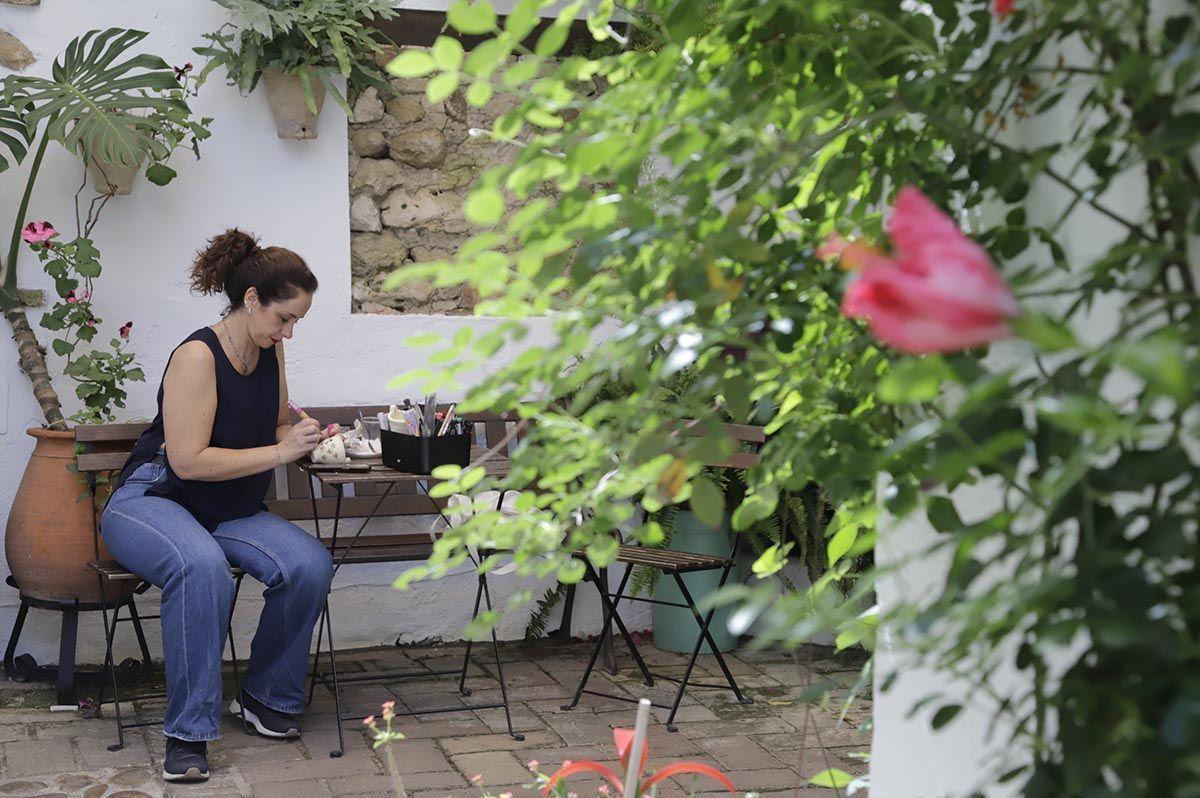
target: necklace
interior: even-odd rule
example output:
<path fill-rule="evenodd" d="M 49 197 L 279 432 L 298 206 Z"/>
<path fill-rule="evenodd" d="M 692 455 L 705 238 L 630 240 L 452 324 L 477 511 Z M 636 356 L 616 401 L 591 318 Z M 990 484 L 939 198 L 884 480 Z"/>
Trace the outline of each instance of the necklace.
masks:
<path fill-rule="evenodd" d="M 225 333 L 226 339 L 230 346 L 241 363 L 242 367 L 241 374 L 248 374 L 250 370 L 248 358 L 244 357 L 239 349 L 234 343 L 228 329 L 227 317 L 222 319 L 221 324 L 222 328 Z"/>

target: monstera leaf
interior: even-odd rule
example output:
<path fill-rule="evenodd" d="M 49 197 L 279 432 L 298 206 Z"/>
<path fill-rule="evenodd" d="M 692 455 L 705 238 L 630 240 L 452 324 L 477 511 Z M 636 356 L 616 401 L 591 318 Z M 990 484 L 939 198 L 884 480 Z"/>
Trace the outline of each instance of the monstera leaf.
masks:
<path fill-rule="evenodd" d="M 25 123 L 19 115 L 11 108 L 0 106 L 0 173 L 20 163 L 24 157 L 32 138 Z"/>
<path fill-rule="evenodd" d="M 165 145 L 155 137 L 169 115 L 189 110 L 183 101 L 163 94 L 180 86 L 171 67 L 157 55 L 141 54 L 121 60 L 128 49 L 146 37 L 146 32 L 112 27 L 104 31 L 92 30 L 71 41 L 62 56 L 54 62 L 50 78 L 12 75 L 4 83 L 6 99 L 23 119 L 28 131 L 36 131 L 43 122 L 47 123 L 46 134 L 70 150 L 105 162 L 125 166 L 137 166 L 145 154 L 163 158 Z"/>

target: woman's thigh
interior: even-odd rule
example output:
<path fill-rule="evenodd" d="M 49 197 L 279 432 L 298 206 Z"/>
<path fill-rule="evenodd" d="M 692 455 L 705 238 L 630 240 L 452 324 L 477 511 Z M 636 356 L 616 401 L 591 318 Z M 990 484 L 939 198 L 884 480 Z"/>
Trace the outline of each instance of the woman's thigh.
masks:
<path fill-rule="evenodd" d="M 197 522 L 190 512 L 175 502 L 158 496 L 137 495 L 137 486 L 131 482 L 120 489 L 106 507 L 101 523 L 102 536 L 107 547 L 115 559 L 125 567 L 161 588 L 170 577 L 187 569 L 228 573 L 228 562 L 223 551 L 205 528 Z"/>
<path fill-rule="evenodd" d="M 269 586 L 282 582 L 293 583 L 300 582 L 327 583 L 332 574 L 332 563 L 328 550 L 309 533 L 292 523 L 268 512 L 263 511 L 249 517 L 221 523 L 212 535 L 222 548 L 230 562 L 246 570 L 252 577 Z"/>

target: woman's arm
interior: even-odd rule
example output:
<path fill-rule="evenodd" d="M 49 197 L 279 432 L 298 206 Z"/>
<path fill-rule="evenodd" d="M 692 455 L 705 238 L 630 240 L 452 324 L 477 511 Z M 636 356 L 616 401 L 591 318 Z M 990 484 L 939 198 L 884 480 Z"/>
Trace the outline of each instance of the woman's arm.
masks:
<path fill-rule="evenodd" d="M 312 449 L 320 439 L 319 425 L 314 421 L 303 421 L 292 428 L 276 445 L 242 449 L 228 449 L 209 446 L 217 402 L 215 368 L 212 352 L 202 341 L 192 341 L 179 348 L 171 359 L 163 383 L 163 408 L 165 443 L 172 469 L 183 479 L 203 481 L 222 481 L 266 472 L 280 464 L 294 461 Z"/>
<path fill-rule="evenodd" d="M 281 342 L 274 347 L 278 362 L 280 404 L 278 412 L 276 435 L 277 442 L 282 442 L 290 432 L 292 428 L 288 403 L 289 397 L 287 385 L 283 344 Z"/>

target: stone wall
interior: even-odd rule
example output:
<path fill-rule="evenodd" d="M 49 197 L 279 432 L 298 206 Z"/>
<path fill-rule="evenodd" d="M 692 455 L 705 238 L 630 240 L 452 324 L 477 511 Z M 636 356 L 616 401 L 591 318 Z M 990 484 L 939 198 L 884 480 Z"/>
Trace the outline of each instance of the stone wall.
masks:
<path fill-rule="evenodd" d="M 511 109 L 516 101 L 498 95 L 483 110 L 469 106 L 460 92 L 437 104 L 427 101 L 424 79 L 396 79 L 391 82 L 398 94 L 381 98 L 375 89 L 368 89 L 356 100 L 353 123 L 349 125 L 351 210 L 352 313 L 468 314 L 477 300 L 465 285 L 436 288 L 428 284 L 408 284 L 391 293 L 382 291 L 382 282 L 391 271 L 408 264 L 449 258 L 473 231 L 462 210 L 471 183 L 477 175 L 511 155 L 511 147 L 468 135 L 471 128 L 490 129 L 495 118 Z"/>

